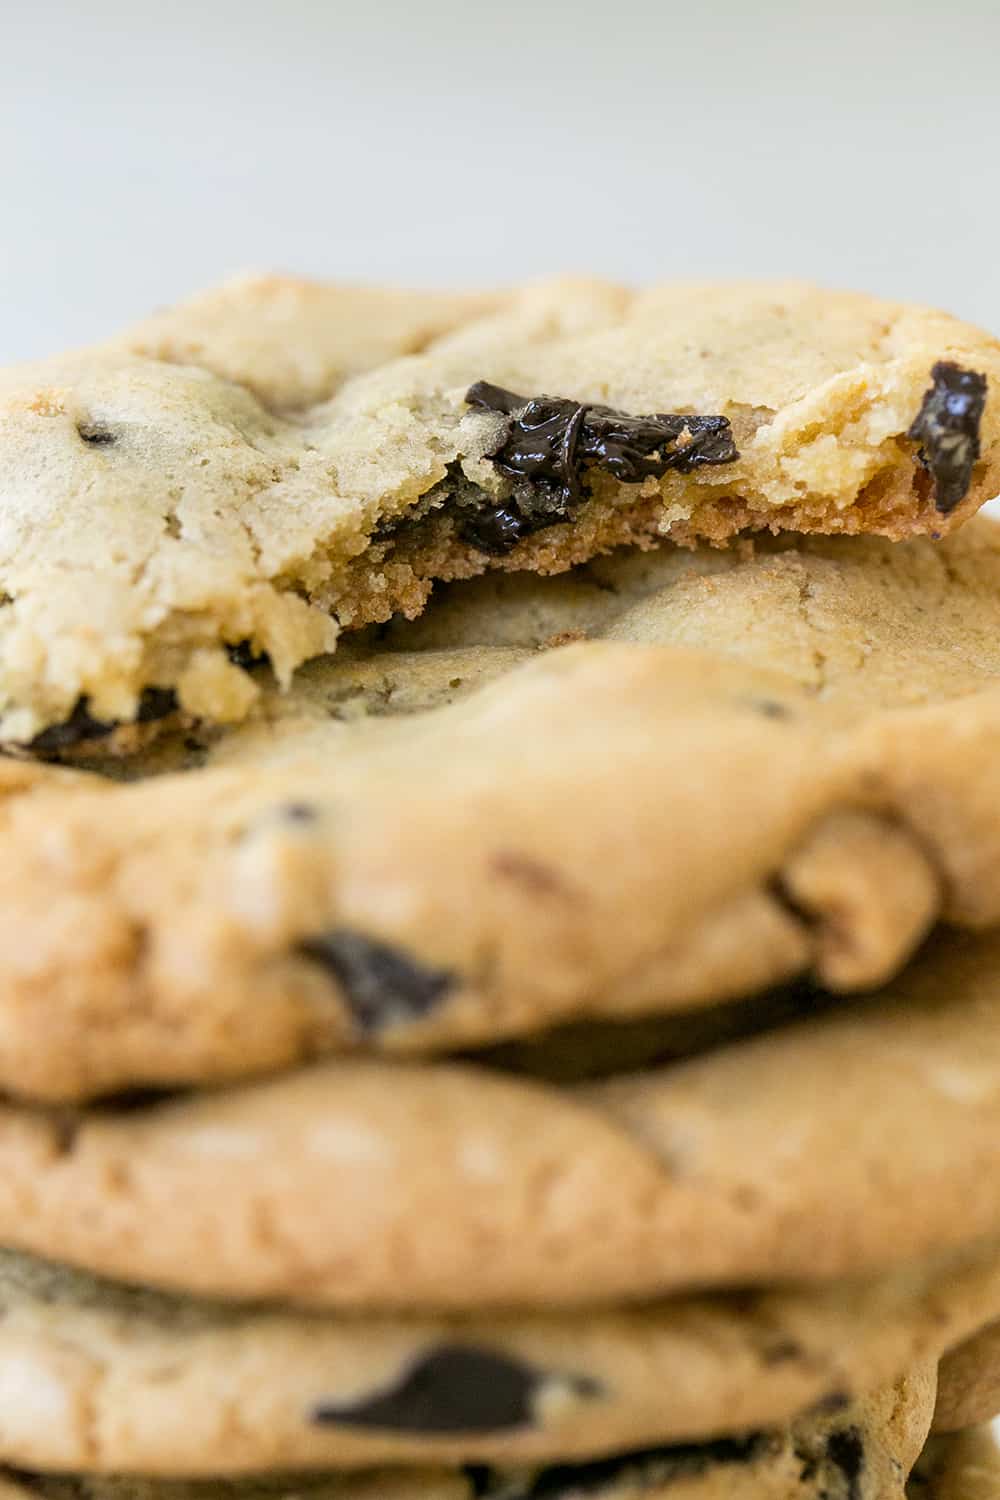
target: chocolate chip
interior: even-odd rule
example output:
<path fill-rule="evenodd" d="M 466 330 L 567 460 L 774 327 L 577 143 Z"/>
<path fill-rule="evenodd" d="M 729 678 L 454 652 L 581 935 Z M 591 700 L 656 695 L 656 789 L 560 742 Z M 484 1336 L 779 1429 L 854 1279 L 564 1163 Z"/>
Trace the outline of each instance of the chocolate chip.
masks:
<path fill-rule="evenodd" d="M 270 664 L 267 653 L 256 653 L 250 640 L 244 640 L 237 643 L 226 645 L 226 651 L 230 661 L 243 670 L 248 671 Z"/>
<path fill-rule="evenodd" d="M 576 1500 L 580 1497 L 615 1493 L 623 1481 L 635 1486 L 662 1485 L 682 1477 L 692 1477 L 713 1467 L 732 1466 L 754 1462 L 771 1442 L 766 1434 L 756 1433 L 742 1438 L 722 1439 L 701 1444 L 678 1444 L 630 1453 L 579 1465 L 559 1465 L 540 1470 L 526 1479 L 512 1481 L 501 1473 L 485 1466 L 468 1466 L 464 1472 L 475 1496 L 488 1500 Z"/>
<path fill-rule="evenodd" d="M 466 391 L 468 404 L 508 417 L 502 439 L 489 455 L 499 473 L 513 483 L 513 499 L 485 510 L 481 527 L 472 516 L 461 524 L 461 534 L 482 550 L 502 555 L 532 530 L 571 519 L 572 511 L 586 499 L 586 470 L 598 467 L 624 483 L 637 483 L 674 469 L 687 474 L 700 465 L 729 463 L 739 458 L 726 417 L 674 414 L 629 415 L 604 406 L 581 403 L 555 396 L 524 397 L 481 380 Z"/>
<path fill-rule="evenodd" d="M 42 755 L 73 747 L 83 742 L 105 738 L 120 726 L 118 721 L 99 720 L 89 713 L 89 698 L 83 696 L 77 702 L 69 718 L 38 733 L 28 744 L 29 750 Z M 142 693 L 136 715 L 136 723 L 147 723 L 166 717 L 177 709 L 177 699 L 172 689 L 147 688 Z"/>
<path fill-rule="evenodd" d="M 143 691 L 136 716 L 136 722 L 143 723 L 152 722 L 166 717 L 177 710 L 177 700 L 175 692 L 171 689 L 151 687 Z"/>
<path fill-rule="evenodd" d="M 463 517 L 459 522 L 458 531 L 461 537 L 479 550 L 489 555 L 504 556 L 529 534 L 548 525 L 568 520 L 567 515 L 535 520 L 522 514 L 515 504 L 504 505 L 486 506 Z"/>
<path fill-rule="evenodd" d="M 762 716 L 773 719 L 786 719 L 791 716 L 790 709 L 785 705 L 775 700 L 767 699 L 756 699 L 753 705 Z"/>
<path fill-rule="evenodd" d="M 865 1465 L 864 1440 L 860 1432 L 855 1426 L 831 1433 L 827 1439 L 826 1446 L 827 1455 L 831 1463 L 843 1474 L 847 1484 L 846 1500 L 862 1500 L 861 1476 Z"/>
<path fill-rule="evenodd" d="M 280 810 L 280 815 L 284 821 L 301 824 L 309 824 L 317 821 L 319 814 L 316 808 L 308 804 L 300 802 L 292 802 L 284 805 Z"/>
<path fill-rule="evenodd" d="M 375 1396 L 345 1405 L 320 1404 L 311 1414 L 311 1422 L 322 1425 L 343 1425 L 413 1433 L 483 1433 L 516 1430 L 533 1424 L 535 1397 L 552 1380 L 571 1387 L 579 1396 L 594 1397 L 601 1389 L 587 1377 L 550 1375 L 505 1354 L 461 1345 L 442 1345 L 410 1366 L 396 1385 Z"/>
<path fill-rule="evenodd" d="M 79 422 L 77 426 L 77 431 L 82 441 L 92 446 L 108 446 L 114 444 L 117 440 L 117 434 L 105 425 L 98 423 Z"/>
<path fill-rule="evenodd" d="M 67 748 L 84 741 L 104 737 L 111 733 L 115 726 L 112 722 L 96 719 L 89 713 L 87 697 L 80 697 L 68 719 L 59 724 L 52 725 L 35 735 L 28 745 L 31 750 L 42 754 Z"/>
<path fill-rule="evenodd" d="M 973 468 L 980 456 L 979 430 L 987 393 L 986 376 L 946 361 L 940 361 L 933 366 L 931 373 L 932 385 L 925 394 L 919 411 L 906 436 L 922 444 L 916 457 L 933 477 L 936 509 L 947 515 L 963 500 L 970 486 Z"/>
<path fill-rule="evenodd" d="M 374 1033 L 392 1024 L 416 1021 L 431 1012 L 455 983 L 455 977 L 448 972 L 423 966 L 397 948 L 349 929 L 342 928 L 302 942 L 300 952 L 329 970 L 341 986 L 355 1019 L 364 1033 Z"/>

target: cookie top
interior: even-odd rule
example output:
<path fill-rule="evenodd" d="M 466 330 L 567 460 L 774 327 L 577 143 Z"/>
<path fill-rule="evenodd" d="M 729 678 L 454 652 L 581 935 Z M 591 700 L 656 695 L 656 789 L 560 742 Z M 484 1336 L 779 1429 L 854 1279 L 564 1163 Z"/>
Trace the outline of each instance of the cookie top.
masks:
<path fill-rule="evenodd" d="M 845 1006 L 671 1063 L 658 1063 L 656 1027 L 644 1027 L 638 1071 L 566 1087 L 545 1081 L 546 1056 L 560 1061 L 557 1035 L 521 1071 L 517 1048 L 491 1068 L 465 1063 L 333 1062 L 244 1088 L 166 1099 L 127 1095 L 119 1104 L 76 1112 L 0 1105 L 0 1241 L 123 1279 L 215 1296 L 358 1308 L 454 1308 L 585 1305 L 703 1286 L 830 1278 L 912 1259 L 1000 1232 L 997 1200 L 982 1190 L 1000 1127 L 1000 1021 L 997 993 L 1000 942 L 956 939 L 940 945 L 885 996 Z M 606 1035 L 594 1052 L 614 1058 L 615 1037 Z M 674 1027 L 668 1024 L 660 1055 L 670 1056 Z"/>
<path fill-rule="evenodd" d="M 919 1451 L 933 1404 L 934 1368 L 920 1366 L 894 1385 L 852 1402 L 839 1404 L 835 1412 L 804 1417 L 791 1426 L 702 1444 L 677 1444 L 599 1459 L 588 1464 L 562 1464 L 535 1470 L 503 1470 L 485 1466 L 411 1471 L 402 1469 L 252 1480 L 181 1481 L 22 1474 L 0 1479 L 0 1500 L 578 1500 L 584 1495 L 593 1500 L 903 1500 L 902 1485 Z"/>
<path fill-rule="evenodd" d="M 976 1426 L 1000 1415 L 1000 1324 L 992 1324 L 946 1355 L 941 1364 L 938 1398 L 934 1421 L 935 1431 L 951 1432 Z"/>
<path fill-rule="evenodd" d="M 19 1468 L 188 1477 L 330 1467 L 474 1463 L 501 1467 L 576 1462 L 678 1442 L 697 1442 L 772 1428 L 811 1410 L 839 1411 L 841 1401 L 891 1381 L 965 1335 L 986 1310 L 1000 1308 L 1000 1261 L 995 1247 L 883 1277 L 822 1288 L 677 1299 L 575 1318 L 550 1314 L 398 1319 L 320 1316 L 227 1307 L 131 1291 L 5 1252 L 0 1259 L 0 1377 L 19 1397 L 0 1406 L 0 1459 Z"/>
<path fill-rule="evenodd" d="M 339 629 L 420 612 L 435 581 L 494 568 L 554 572 L 621 544 L 723 539 L 746 530 L 878 532 L 894 538 L 950 530 L 1000 489 L 1000 409 L 988 389 L 1000 374 L 1000 345 L 983 333 L 936 312 L 793 284 L 671 285 L 636 294 L 600 282 L 559 282 L 487 299 L 430 299 L 420 315 L 411 296 L 262 283 L 224 290 L 97 349 L 0 376 L 0 589 L 0 735 L 42 750 L 115 723 L 150 720 L 174 708 L 198 721 L 238 722 L 256 697 L 243 655 L 267 655 L 282 683 L 300 662 L 333 648 Z"/>
<path fill-rule="evenodd" d="M 421 291 L 336 283 L 282 275 L 248 273 L 156 313 L 101 347 L 169 364 L 197 366 L 222 379 L 248 388 L 263 406 L 286 413 L 314 406 L 329 399 L 348 379 L 403 356 L 419 354 L 443 336 L 471 321 L 497 313 L 510 301 L 504 294 Z"/>
<path fill-rule="evenodd" d="M 181 731 L 129 765 L 133 783 L 2 760 L 0 813 L 8 856 L 0 875 L 0 1085 L 15 1093 L 70 1100 L 140 1085 L 205 1081 L 278 1068 L 340 1049 L 453 1050 L 582 1018 L 670 1010 L 744 993 L 805 971 L 838 990 L 876 986 L 902 965 L 938 915 L 976 927 L 1000 920 L 1000 854 L 993 815 L 1000 776 L 993 748 L 1000 718 L 1000 527 L 983 519 L 940 546 L 843 539 L 739 553 L 658 553 L 474 601 L 451 600 L 408 651 L 403 631 L 304 670 L 287 696 L 259 668 L 260 705 L 247 724 L 226 733 Z M 559 646 L 573 617 L 598 638 Z"/>

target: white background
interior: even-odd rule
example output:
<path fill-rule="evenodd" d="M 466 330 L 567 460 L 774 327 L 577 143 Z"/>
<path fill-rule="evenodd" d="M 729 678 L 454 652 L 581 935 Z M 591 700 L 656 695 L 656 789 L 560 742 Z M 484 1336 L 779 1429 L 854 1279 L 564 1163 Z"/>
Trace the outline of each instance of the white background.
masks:
<path fill-rule="evenodd" d="M 353 4 L 251 0 L 0 0 L 0 362 L 88 340 L 237 268 L 274 267 L 331 276 L 435 284 L 497 282 L 568 268 L 625 278 L 790 273 L 935 302 L 1000 328 L 1000 6 L 987 0 L 825 5 L 789 0 L 673 4 L 642 0 L 579 0 L 576 5 L 515 0 L 353 0 Z"/>

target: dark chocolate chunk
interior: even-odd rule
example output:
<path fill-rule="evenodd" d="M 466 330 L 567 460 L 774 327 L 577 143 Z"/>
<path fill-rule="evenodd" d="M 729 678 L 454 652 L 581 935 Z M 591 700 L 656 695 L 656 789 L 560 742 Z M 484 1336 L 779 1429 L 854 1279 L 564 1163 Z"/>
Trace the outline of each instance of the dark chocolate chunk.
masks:
<path fill-rule="evenodd" d="M 319 815 L 316 809 L 309 804 L 301 802 L 291 802 L 284 805 L 280 810 L 280 815 L 284 821 L 301 824 L 309 824 L 315 822 Z"/>
<path fill-rule="evenodd" d="M 920 443 L 917 458 L 933 477 L 936 509 L 947 515 L 963 500 L 970 486 L 973 468 L 980 456 L 979 431 L 987 394 L 986 376 L 941 360 L 933 366 L 931 373 L 932 385 L 925 394 L 919 411 L 907 434 L 909 438 Z"/>
<path fill-rule="evenodd" d="M 410 1366 L 396 1385 L 376 1395 L 345 1405 L 320 1404 L 311 1414 L 311 1422 L 324 1425 L 358 1426 L 396 1432 L 436 1434 L 465 1434 L 509 1431 L 533 1425 L 535 1397 L 548 1382 L 559 1380 L 586 1398 L 600 1394 L 599 1386 L 587 1377 L 548 1374 L 503 1353 L 466 1346 L 443 1344 Z"/>
<path fill-rule="evenodd" d="M 423 966 L 397 948 L 349 929 L 342 928 L 302 942 L 300 952 L 329 969 L 340 984 L 353 1014 L 363 1033 L 374 1033 L 394 1023 L 413 1021 L 427 1015 L 455 984 L 455 977 L 448 972 Z"/>
<path fill-rule="evenodd" d="M 89 712 L 87 697 L 82 697 L 77 701 L 69 718 L 59 724 L 52 725 L 35 735 L 28 748 L 42 754 L 65 749 L 84 741 L 104 737 L 111 733 L 114 727 L 113 723 L 94 718 Z"/>
<path fill-rule="evenodd" d="M 467 390 L 468 403 L 509 418 L 500 442 L 489 455 L 500 474 L 513 482 L 513 499 L 486 510 L 480 527 L 472 517 L 463 523 L 460 533 L 482 550 L 502 555 L 532 530 L 571 519 L 572 511 L 586 499 L 586 470 L 597 467 L 625 483 L 637 483 L 648 477 L 660 477 L 672 468 L 687 474 L 700 465 L 732 463 L 738 455 L 726 417 L 673 414 L 629 415 L 604 406 L 581 403 L 559 397 L 524 397 L 481 380 Z"/>
<path fill-rule="evenodd" d="M 235 665 L 246 671 L 269 664 L 269 656 L 265 653 L 257 653 L 249 640 L 244 640 L 237 643 L 226 645 L 226 651 L 230 661 Z"/>
<path fill-rule="evenodd" d="M 845 1477 L 847 1488 L 845 1500 L 862 1500 L 861 1477 L 865 1463 L 864 1442 L 860 1431 L 854 1426 L 831 1433 L 827 1439 L 826 1449 L 829 1460 Z"/>
<path fill-rule="evenodd" d="M 29 742 L 27 748 L 38 754 L 52 753 L 73 747 L 84 742 L 108 737 L 119 726 L 118 722 L 98 719 L 89 714 L 89 699 L 85 696 L 78 700 L 69 718 L 40 732 Z M 148 688 L 142 692 L 136 716 L 136 722 L 147 723 L 166 717 L 177 709 L 176 696 L 172 689 Z"/>
<path fill-rule="evenodd" d="M 117 440 L 117 434 L 105 425 L 97 422 L 79 422 L 77 426 L 77 431 L 82 441 L 92 446 L 108 446 L 114 444 Z"/>
<path fill-rule="evenodd" d="M 568 520 L 569 516 L 556 516 L 539 520 L 523 515 L 515 504 L 486 506 L 477 511 L 471 511 L 460 520 L 458 528 L 461 537 L 482 552 L 495 556 L 507 555 L 525 536 L 545 526 Z"/>
<path fill-rule="evenodd" d="M 70 717 L 61 724 L 51 726 L 37 735 L 29 744 L 29 748 L 39 753 L 62 750 L 93 739 L 105 738 L 120 727 L 120 722 L 96 719 L 90 714 L 87 697 L 82 697 L 76 704 Z M 175 711 L 177 707 L 176 695 L 169 689 L 150 688 L 145 690 L 140 699 L 135 722 L 146 723 L 162 719 Z"/>
<path fill-rule="evenodd" d="M 722 1439 L 699 1444 L 678 1444 L 624 1454 L 584 1464 L 555 1466 L 540 1470 L 523 1480 L 513 1481 L 487 1466 L 468 1466 L 464 1471 L 475 1496 L 488 1500 L 576 1500 L 582 1496 L 598 1497 L 606 1492 L 613 1492 L 625 1479 L 633 1485 L 661 1485 L 682 1477 L 695 1475 L 716 1466 L 734 1466 L 755 1461 L 769 1445 L 767 1434 L 756 1433 L 742 1438 Z"/>
<path fill-rule="evenodd" d="M 153 722 L 168 716 L 177 709 L 177 700 L 175 692 L 171 689 L 151 687 L 143 691 L 136 716 L 136 722 L 142 723 Z"/>

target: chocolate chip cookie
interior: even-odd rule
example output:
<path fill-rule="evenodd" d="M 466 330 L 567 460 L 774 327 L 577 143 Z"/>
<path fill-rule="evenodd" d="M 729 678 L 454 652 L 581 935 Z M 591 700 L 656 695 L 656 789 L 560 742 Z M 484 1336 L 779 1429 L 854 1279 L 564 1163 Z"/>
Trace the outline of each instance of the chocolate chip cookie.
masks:
<path fill-rule="evenodd" d="M 562 1068 L 558 1033 L 541 1049 L 511 1049 L 490 1067 L 468 1063 L 332 1062 L 245 1087 L 168 1099 L 137 1095 L 79 1111 L 0 1105 L 0 1241 L 118 1278 L 224 1298 L 270 1299 L 351 1309 L 581 1306 L 702 1286 L 830 1278 L 936 1253 L 1000 1231 L 1000 1196 L 990 1185 L 1000 1114 L 1000 940 L 944 940 L 885 995 L 816 1013 L 813 996 L 786 1005 L 783 1026 L 737 1040 L 676 1062 L 676 1029 L 649 1023 L 625 1040 L 637 1071 L 569 1086 L 546 1082 L 546 1057 Z M 592 1047 L 579 1031 L 572 1042 L 594 1072 L 616 1056 L 613 1027 Z"/>
<path fill-rule="evenodd" d="M 575 1463 L 677 1442 L 700 1442 L 781 1425 L 809 1411 L 838 1414 L 843 1401 L 891 1381 L 962 1337 L 990 1310 L 1000 1309 L 1000 1256 L 995 1246 L 876 1278 L 841 1282 L 829 1287 L 679 1299 L 575 1317 L 547 1313 L 456 1318 L 310 1315 L 190 1301 L 112 1285 L 5 1252 L 0 1257 L 0 1461 L 31 1469 L 193 1476 L 372 1465 L 485 1464 L 498 1467 Z"/>
<path fill-rule="evenodd" d="M 9 856 L 0 870 L 0 1084 L 11 1092 L 71 1100 L 136 1086 L 185 1084 L 272 1070 L 333 1050 L 456 1050 L 591 1016 L 619 1018 L 713 1002 L 807 972 L 832 989 L 872 988 L 903 965 L 938 917 L 976 927 L 1000 920 L 1000 769 L 1000 529 L 983 519 L 940 546 L 842 538 L 744 553 L 676 552 L 595 565 L 586 578 L 535 580 L 508 599 L 475 585 L 476 603 L 446 600 L 441 624 L 417 622 L 412 650 L 400 631 L 304 669 L 285 695 L 262 666 L 255 714 L 230 732 L 179 732 L 133 765 L 129 784 L 8 759 L 0 761 L 0 820 Z M 594 638 L 560 646 L 574 616 Z"/>
<path fill-rule="evenodd" d="M 254 1480 L 177 1481 L 15 1473 L 0 1476 L 0 1500 L 580 1500 L 584 1495 L 592 1500 L 903 1500 L 903 1484 L 921 1444 L 933 1401 L 933 1369 L 918 1368 L 895 1385 L 854 1402 L 839 1403 L 836 1412 L 803 1418 L 786 1429 L 767 1430 L 701 1444 L 674 1444 L 579 1464 L 562 1464 L 534 1470 L 505 1470 L 476 1465 L 453 1470 L 389 1470 Z"/>
<path fill-rule="evenodd" d="M 41 751 L 90 738 L 116 724 L 152 723 L 173 713 L 213 723 L 244 719 L 257 695 L 245 662 L 266 655 L 284 685 L 298 663 L 333 648 L 340 630 L 422 610 L 435 581 L 502 569 L 552 573 L 619 545 L 724 540 L 746 531 L 873 532 L 896 538 L 951 530 L 1000 489 L 1000 411 L 989 390 L 1000 374 L 1000 345 L 979 331 L 936 312 L 793 284 L 671 285 L 636 294 L 594 282 L 559 282 L 485 299 L 433 299 L 419 310 L 411 296 L 251 283 L 164 316 L 106 347 L 0 375 L 0 735 Z"/>

